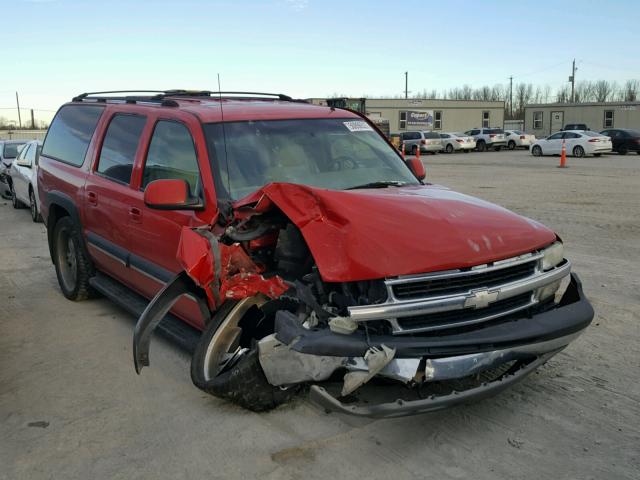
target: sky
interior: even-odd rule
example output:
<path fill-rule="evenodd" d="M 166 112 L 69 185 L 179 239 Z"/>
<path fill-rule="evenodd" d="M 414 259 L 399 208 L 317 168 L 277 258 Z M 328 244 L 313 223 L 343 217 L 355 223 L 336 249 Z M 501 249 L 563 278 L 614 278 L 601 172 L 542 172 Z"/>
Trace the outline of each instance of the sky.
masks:
<path fill-rule="evenodd" d="M 638 0 L 564 2 L 560 0 L 518 1 L 445 0 L 438 1 L 258 0 L 221 1 L 187 0 L 178 1 L 0 0 L 3 21 L 0 31 L 4 69 L 0 79 L 0 117 L 15 118 L 15 91 L 19 92 L 21 107 L 36 109 L 36 118 L 49 119 L 60 105 L 83 91 L 130 89 L 168 89 L 177 88 L 217 90 L 217 76 L 219 72 L 223 90 L 273 91 L 303 98 L 329 96 L 335 94 L 354 96 L 391 96 L 404 94 L 404 72 L 409 71 L 409 91 L 443 90 L 469 83 L 473 87 L 506 83 L 512 74 L 514 81 L 559 87 L 566 83 L 574 57 L 577 61 L 577 81 L 604 79 L 621 83 L 631 78 L 640 79 Z"/>

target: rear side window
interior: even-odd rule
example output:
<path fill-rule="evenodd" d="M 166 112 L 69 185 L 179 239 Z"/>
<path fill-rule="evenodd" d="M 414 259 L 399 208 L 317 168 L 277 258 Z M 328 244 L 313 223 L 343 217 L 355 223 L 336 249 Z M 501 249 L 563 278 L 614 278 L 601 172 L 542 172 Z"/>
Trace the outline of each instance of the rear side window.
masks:
<path fill-rule="evenodd" d="M 3 149 L 3 157 L 6 159 L 13 159 L 17 157 L 25 143 L 5 143 Z"/>
<path fill-rule="evenodd" d="M 109 178 L 119 182 L 127 184 L 130 182 L 135 156 L 142 131 L 146 122 L 146 118 L 141 116 L 120 114 L 113 117 L 109 124 L 101 151 L 97 172 Z"/>
<path fill-rule="evenodd" d="M 440 137 L 440 135 L 438 133 L 434 132 L 424 132 L 424 138 L 429 139 L 439 139 Z"/>
<path fill-rule="evenodd" d="M 486 129 L 486 132 L 484 133 L 495 134 L 502 134 L 505 132 L 501 129 L 497 128 L 493 128 L 491 129 Z"/>
<path fill-rule="evenodd" d="M 196 193 L 198 189 L 199 175 L 196 152 L 193 140 L 186 126 L 174 121 L 159 121 L 155 127 L 149 148 L 143 174 L 143 189 L 152 181 L 160 179 L 183 179 L 188 182 L 192 193 Z"/>
<path fill-rule="evenodd" d="M 42 154 L 75 166 L 81 166 L 97 124 L 104 107 L 98 106 L 81 106 L 69 105 L 61 108 L 54 119 L 50 127 L 43 146 Z"/>

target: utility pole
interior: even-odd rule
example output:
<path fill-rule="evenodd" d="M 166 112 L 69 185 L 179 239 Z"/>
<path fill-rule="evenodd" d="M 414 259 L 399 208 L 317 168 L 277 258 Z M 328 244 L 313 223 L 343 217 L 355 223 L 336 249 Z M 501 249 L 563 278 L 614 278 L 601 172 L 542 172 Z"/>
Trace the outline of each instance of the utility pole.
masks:
<path fill-rule="evenodd" d="M 573 59 L 572 66 L 572 75 L 568 78 L 571 83 L 571 103 L 575 103 L 575 74 L 576 70 L 575 63 L 575 59 Z"/>
<path fill-rule="evenodd" d="M 33 109 L 30 110 L 31 116 L 31 127 L 34 131 L 35 130 L 35 126 L 34 111 Z"/>
<path fill-rule="evenodd" d="M 509 77 L 510 81 L 510 119 L 513 119 L 513 76 L 511 76 Z"/>
<path fill-rule="evenodd" d="M 19 127 L 22 128 L 21 119 L 20 107 L 18 93 L 16 90 L 16 99 L 18 115 Z"/>
<path fill-rule="evenodd" d="M 408 99 L 408 73 L 406 70 L 405 75 L 405 99 Z"/>

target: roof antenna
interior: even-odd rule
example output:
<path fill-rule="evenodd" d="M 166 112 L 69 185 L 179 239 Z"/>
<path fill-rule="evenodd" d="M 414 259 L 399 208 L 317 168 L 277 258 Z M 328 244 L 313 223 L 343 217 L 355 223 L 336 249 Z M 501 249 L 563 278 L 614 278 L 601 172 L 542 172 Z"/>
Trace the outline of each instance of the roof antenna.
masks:
<path fill-rule="evenodd" d="M 220 75 L 218 72 L 217 76 L 218 86 L 218 91 L 221 114 L 222 128 L 224 148 L 226 169 L 227 175 L 227 192 L 230 198 L 231 196 L 229 166 L 227 149 L 226 138 L 226 134 L 223 108 L 221 90 L 220 79 Z"/>

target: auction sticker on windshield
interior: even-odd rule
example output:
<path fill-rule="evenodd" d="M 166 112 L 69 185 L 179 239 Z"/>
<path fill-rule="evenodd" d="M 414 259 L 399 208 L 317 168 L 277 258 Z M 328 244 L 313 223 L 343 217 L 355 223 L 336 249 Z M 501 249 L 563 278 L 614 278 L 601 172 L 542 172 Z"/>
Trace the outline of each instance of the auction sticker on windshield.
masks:
<path fill-rule="evenodd" d="M 373 131 L 373 128 L 368 124 L 364 121 L 346 121 L 348 122 L 344 122 L 345 127 L 352 132 L 367 131 Z"/>

